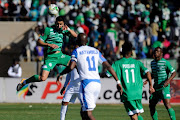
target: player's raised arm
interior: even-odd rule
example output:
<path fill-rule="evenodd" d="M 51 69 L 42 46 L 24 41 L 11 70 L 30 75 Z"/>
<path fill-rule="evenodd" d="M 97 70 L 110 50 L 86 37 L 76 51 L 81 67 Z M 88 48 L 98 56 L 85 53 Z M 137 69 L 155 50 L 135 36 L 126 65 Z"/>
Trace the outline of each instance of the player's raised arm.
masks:
<path fill-rule="evenodd" d="M 76 32 L 72 30 L 66 25 L 64 26 L 64 30 L 68 30 L 71 34 L 73 37 L 77 37 L 77 36 Z"/>

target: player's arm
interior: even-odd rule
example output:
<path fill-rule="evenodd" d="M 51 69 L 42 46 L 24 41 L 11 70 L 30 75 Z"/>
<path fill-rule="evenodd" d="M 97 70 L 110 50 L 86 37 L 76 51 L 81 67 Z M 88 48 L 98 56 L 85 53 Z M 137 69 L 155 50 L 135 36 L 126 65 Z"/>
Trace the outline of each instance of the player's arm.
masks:
<path fill-rule="evenodd" d="M 166 65 L 167 69 L 171 72 L 171 76 L 165 81 L 164 86 L 165 87 L 169 86 L 167 85 L 171 83 L 170 82 L 176 75 L 176 71 L 175 70 L 167 60 Z"/>
<path fill-rule="evenodd" d="M 69 72 L 66 77 L 66 80 L 63 87 L 60 92 L 61 96 L 62 95 L 68 84 L 70 80 L 71 76 L 71 72 Z"/>
<path fill-rule="evenodd" d="M 123 89 L 117 76 L 116 73 L 109 63 L 106 61 L 105 61 L 101 64 L 103 64 L 103 67 L 104 65 L 111 74 L 116 81 L 118 90 L 120 91 L 120 92 L 122 96 L 123 90 Z"/>
<path fill-rule="evenodd" d="M 167 85 L 171 83 L 169 82 L 176 76 L 176 72 L 174 71 L 169 78 L 168 78 L 164 84 L 164 88 L 165 87 L 169 86 Z"/>
<path fill-rule="evenodd" d="M 153 87 L 151 75 L 152 74 L 148 71 L 146 74 L 148 82 L 149 82 L 149 91 L 151 94 L 156 91 L 154 89 Z"/>
<path fill-rule="evenodd" d="M 49 33 L 50 32 L 48 27 L 46 27 L 44 33 L 44 35 L 39 37 L 38 42 L 37 40 L 38 45 L 45 47 L 49 47 L 47 46 L 54 48 L 54 49 L 58 48 L 58 46 L 54 44 L 50 44 L 45 42 L 48 37 Z"/>
<path fill-rule="evenodd" d="M 58 75 L 61 76 L 70 72 L 76 67 L 76 62 L 75 61 L 71 61 L 69 66 L 68 66 Z"/>
<path fill-rule="evenodd" d="M 72 30 L 66 25 L 64 26 L 64 30 L 68 30 L 73 37 L 77 37 L 77 36 L 76 32 Z"/>
<path fill-rule="evenodd" d="M 139 64 L 141 71 L 145 72 L 147 79 L 147 80 L 149 83 L 149 92 L 151 93 L 155 92 L 154 88 L 153 87 L 152 81 L 151 74 L 147 68 L 145 67 L 144 67 L 143 63 L 139 61 Z M 144 84 L 144 83 L 143 82 L 143 84 Z"/>

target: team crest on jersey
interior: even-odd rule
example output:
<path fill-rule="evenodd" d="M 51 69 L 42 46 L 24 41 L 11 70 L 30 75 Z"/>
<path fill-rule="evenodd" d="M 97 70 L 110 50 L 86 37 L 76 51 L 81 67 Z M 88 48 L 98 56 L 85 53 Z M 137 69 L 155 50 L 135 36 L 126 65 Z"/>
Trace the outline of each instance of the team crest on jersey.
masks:
<path fill-rule="evenodd" d="M 62 55 L 61 58 L 65 58 L 65 55 Z"/>
<path fill-rule="evenodd" d="M 50 68 L 52 65 L 52 63 L 49 63 Z"/>

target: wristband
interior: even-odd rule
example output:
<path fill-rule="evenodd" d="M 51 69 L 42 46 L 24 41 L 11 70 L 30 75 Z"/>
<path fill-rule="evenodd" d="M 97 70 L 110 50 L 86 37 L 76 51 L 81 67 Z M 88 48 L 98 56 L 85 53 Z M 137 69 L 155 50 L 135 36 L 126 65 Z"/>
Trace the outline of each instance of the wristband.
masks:
<path fill-rule="evenodd" d="M 120 84 L 120 80 L 117 80 L 116 83 L 119 84 Z"/>
<path fill-rule="evenodd" d="M 67 30 L 70 31 L 70 28 L 68 26 Z"/>

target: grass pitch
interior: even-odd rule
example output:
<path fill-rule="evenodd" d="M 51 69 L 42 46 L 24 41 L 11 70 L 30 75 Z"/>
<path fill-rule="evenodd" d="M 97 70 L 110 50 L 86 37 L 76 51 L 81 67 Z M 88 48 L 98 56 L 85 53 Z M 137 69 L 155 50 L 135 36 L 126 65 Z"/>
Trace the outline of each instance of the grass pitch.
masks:
<path fill-rule="evenodd" d="M 0 120 L 60 120 L 60 113 L 61 105 L 59 104 L 17 104 L 11 103 L 13 104 L 7 103 L 1 103 L 0 106 Z M 97 120 L 129 120 L 129 118 L 122 104 L 98 104 L 93 113 Z M 70 104 L 68 107 L 68 111 L 66 115 L 66 120 L 81 120 L 80 113 L 79 114 L 80 109 L 80 105 L 78 104 Z M 158 116 L 159 120 L 170 120 L 168 113 L 163 105 L 157 105 Z M 149 110 L 148 105 L 143 105 L 145 112 L 142 114 L 141 115 L 143 116 L 144 120 L 151 120 L 150 114 Z M 172 106 L 176 113 L 176 119 L 179 120 L 180 120 L 180 105 L 172 105 Z"/>

